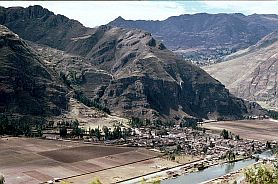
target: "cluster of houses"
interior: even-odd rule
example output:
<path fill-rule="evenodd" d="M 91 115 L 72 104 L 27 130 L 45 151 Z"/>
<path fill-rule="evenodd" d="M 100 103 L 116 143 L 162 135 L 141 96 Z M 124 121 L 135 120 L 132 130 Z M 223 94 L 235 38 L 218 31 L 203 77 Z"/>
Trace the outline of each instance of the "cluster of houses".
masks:
<path fill-rule="evenodd" d="M 127 145 L 132 146 L 144 147 L 153 148 L 161 152 L 176 153 L 180 153 L 195 156 L 201 156 L 207 160 L 218 160 L 227 157 L 227 153 L 232 152 L 235 156 L 246 157 L 250 156 L 255 153 L 259 153 L 266 150 L 270 146 L 277 146 L 277 142 L 273 141 L 268 145 L 264 142 L 249 140 L 239 139 L 239 137 L 235 136 L 229 139 L 225 139 L 221 136 L 216 134 L 206 133 L 205 131 L 192 129 L 193 128 L 181 128 L 177 126 L 171 129 L 168 129 L 166 133 L 161 134 L 160 130 L 153 129 L 147 128 L 134 128 L 135 135 L 127 139 Z"/>

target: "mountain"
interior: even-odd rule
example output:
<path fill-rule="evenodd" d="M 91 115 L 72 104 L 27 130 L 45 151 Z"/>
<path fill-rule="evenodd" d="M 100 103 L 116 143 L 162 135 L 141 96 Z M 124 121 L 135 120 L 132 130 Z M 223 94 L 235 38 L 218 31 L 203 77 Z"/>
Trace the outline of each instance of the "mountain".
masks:
<path fill-rule="evenodd" d="M 278 63 L 278 31 L 274 31 L 276 32 L 271 33 L 260 40 L 260 41 L 246 49 L 237 52 L 225 58 L 225 62 L 209 66 L 204 68 L 207 72 L 220 81 L 234 94 L 239 97 L 260 102 L 261 104 L 269 107 L 278 108 Z"/>
<path fill-rule="evenodd" d="M 121 17 L 119 17 L 108 24 L 111 25 L 126 28 L 135 28 L 144 30 L 153 34 L 154 38 L 160 40 L 170 49 L 179 54 L 182 54 L 188 61 L 205 62 L 209 62 L 206 60 L 211 60 L 216 61 L 223 56 L 254 44 L 263 37 L 272 32 L 278 29 L 278 15 L 263 15 L 255 14 L 246 16 L 238 13 L 232 14 L 223 14 L 225 13 L 215 14 L 199 13 L 197 14 L 186 14 L 178 16 L 173 16 L 161 21 L 131 20 L 126 20 Z"/>
<path fill-rule="evenodd" d="M 58 115 L 67 108 L 67 99 L 66 97 L 67 89 L 63 83 L 58 78 L 55 72 L 46 67 L 40 59 L 24 41 L 4 26 L 0 25 L 0 87 L 0 113 L 10 114 L 22 116 L 40 116 L 45 117 Z"/>
<path fill-rule="evenodd" d="M 17 30 L 20 34 L 21 38 L 35 42 L 39 42 L 43 44 L 49 45 L 52 47 L 63 49 L 62 48 L 69 43 L 70 38 L 78 36 L 86 33 L 89 29 L 85 28 L 82 24 L 77 21 L 68 19 L 68 18 L 62 15 L 56 15 L 52 12 L 39 6 L 32 6 L 27 9 L 20 7 L 14 7 L 8 8 L 0 7 L 0 24 L 5 25 L 12 30 Z M 58 31 L 61 30 L 66 30 L 67 28 L 68 32 Z M 48 32 L 44 31 L 48 29 Z"/>
<path fill-rule="evenodd" d="M 197 14 L 186 14 L 178 16 L 173 16 L 162 21 L 126 20 L 121 17 L 119 17 L 108 24 L 111 25 L 126 28 L 135 28 L 147 31 L 153 34 L 155 38 L 160 38 L 167 47 L 172 49 L 183 48 L 205 47 L 205 48 L 221 46 L 222 47 L 231 47 L 240 48 L 248 46 L 255 43 L 264 36 L 277 29 L 278 29 L 278 15 L 263 15 L 255 14 L 247 16 L 238 13 L 234 14 L 215 14 L 199 13 Z"/>
<path fill-rule="evenodd" d="M 40 6 L 33 6 L 26 8 L 1 8 L 0 22 L 8 27 L 24 39 L 28 40 L 35 50 L 39 53 L 45 64 L 52 68 L 74 89 L 80 91 L 90 98 L 105 105 L 115 114 L 127 117 L 137 117 L 154 119 L 158 118 L 179 120 L 187 117 L 210 118 L 240 118 L 257 107 L 231 95 L 224 86 L 201 69 L 180 59 L 160 42 L 154 39 L 151 34 L 140 30 L 118 28 L 106 25 L 95 28 L 86 28 L 76 21 L 60 15 L 56 15 Z M 41 37 L 31 35 L 31 30 L 39 30 Z"/>

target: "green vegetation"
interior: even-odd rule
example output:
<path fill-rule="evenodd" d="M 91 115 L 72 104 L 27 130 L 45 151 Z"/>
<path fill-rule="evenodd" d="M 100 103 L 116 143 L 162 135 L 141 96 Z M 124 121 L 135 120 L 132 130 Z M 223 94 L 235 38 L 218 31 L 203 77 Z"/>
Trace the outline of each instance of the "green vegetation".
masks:
<path fill-rule="evenodd" d="M 160 120 L 150 121 L 152 120 L 146 119 L 144 120 L 136 117 L 132 117 L 129 121 L 130 122 L 128 122 L 131 127 L 137 127 L 135 128 L 146 127 L 163 128 L 169 128 L 174 127 L 175 123 L 176 122 L 170 121 L 166 121 L 164 122 Z"/>
<path fill-rule="evenodd" d="M 3 175 L 0 175 L 0 184 L 4 184 L 5 183 L 5 179 Z"/>
<path fill-rule="evenodd" d="M 75 92 L 75 98 L 79 101 L 85 105 L 89 107 L 93 107 L 97 108 L 97 109 L 107 113 L 108 114 L 112 113 L 108 110 L 110 109 L 105 106 L 96 101 L 91 99 L 86 96 L 81 92 Z"/>
<path fill-rule="evenodd" d="M 198 130 L 203 131 L 204 134 L 206 130 L 205 129 L 200 127 L 199 125 L 198 127 L 198 122 L 201 122 L 202 124 L 203 120 L 201 119 L 195 119 L 191 118 L 187 118 L 185 119 L 180 123 L 180 127 L 184 127 L 191 128 L 195 130 Z"/>
<path fill-rule="evenodd" d="M 145 178 L 143 177 L 140 183 L 143 184 L 160 184 L 161 183 L 160 179 L 155 179 L 152 181 L 147 182 Z"/>
<path fill-rule="evenodd" d="M 95 177 L 97 178 L 94 178 L 94 180 L 88 184 L 102 184 L 102 183 L 99 178 Z"/>
<path fill-rule="evenodd" d="M 255 166 L 251 168 L 245 170 L 244 175 L 245 173 L 245 181 L 250 184 L 278 184 L 278 161 L 276 158 L 276 161 L 272 164 L 267 164 L 269 165 L 262 164 L 258 166 Z M 276 152 L 276 156 L 278 156 L 278 150 L 276 149 L 272 150 L 275 152 Z"/>
<path fill-rule="evenodd" d="M 100 139 L 104 138 L 104 140 L 111 140 L 120 139 L 122 138 L 126 140 L 127 137 L 131 135 L 132 131 L 131 128 L 124 128 L 122 131 L 121 127 L 117 126 L 112 130 L 105 126 L 104 125 L 101 132 L 101 129 L 99 127 L 94 129 L 91 129 L 90 132 L 90 136 L 94 136 L 95 137 L 99 140 L 102 140 Z M 102 132 L 104 133 L 104 137 L 103 138 Z"/>
<path fill-rule="evenodd" d="M 71 84 L 69 80 L 68 82 L 66 75 L 62 72 L 60 72 L 60 77 L 65 84 L 69 87 L 71 87 Z"/>
<path fill-rule="evenodd" d="M 278 118 L 278 112 L 273 110 L 268 110 L 268 113 L 269 117 L 277 120 Z"/>
<path fill-rule="evenodd" d="M 276 168 L 269 166 L 263 165 L 261 165 L 257 167 L 253 167 L 249 169 L 246 169 L 244 175 L 245 173 L 245 179 L 247 183 L 252 184 L 278 184 L 278 173 L 277 168 Z"/>
<path fill-rule="evenodd" d="M 26 119 L 28 118 L 17 119 L 13 119 L 9 118 L 5 115 L 1 114 L 0 117 L 0 135 L 5 135 L 3 134 L 17 136 L 21 135 L 30 136 L 42 136 L 42 123 L 41 125 L 38 121 L 37 124 L 32 123 L 31 120 Z"/>
<path fill-rule="evenodd" d="M 230 132 L 225 129 L 223 129 L 220 134 L 220 136 L 221 136 L 225 139 L 230 139 L 231 138 L 232 140 L 232 136 L 231 133 L 228 133 Z"/>
<path fill-rule="evenodd" d="M 78 127 L 79 125 L 79 124 L 78 120 L 73 120 L 75 121 L 64 121 L 60 123 L 57 123 L 57 127 L 59 128 L 59 132 L 60 136 L 64 138 L 68 136 L 69 135 L 70 135 L 72 137 L 80 137 L 82 138 L 84 134 L 85 130 Z M 71 130 L 70 134 L 69 134 L 68 133 L 68 129 L 72 129 Z"/>
<path fill-rule="evenodd" d="M 234 152 L 230 150 L 230 152 L 229 150 L 226 154 L 226 157 L 228 160 L 230 162 L 234 161 L 236 158 L 236 156 Z"/>
<path fill-rule="evenodd" d="M 62 179 L 61 184 L 69 184 L 71 183 L 65 180 L 63 180 Z"/>

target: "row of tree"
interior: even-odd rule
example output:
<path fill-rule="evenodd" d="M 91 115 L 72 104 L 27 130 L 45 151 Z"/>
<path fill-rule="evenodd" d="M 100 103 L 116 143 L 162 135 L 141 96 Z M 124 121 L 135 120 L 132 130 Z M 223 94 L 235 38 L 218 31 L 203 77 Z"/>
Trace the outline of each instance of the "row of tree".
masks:
<path fill-rule="evenodd" d="M 141 119 L 137 117 L 133 117 L 128 121 L 130 122 L 128 122 L 131 127 L 135 128 L 146 127 L 163 128 L 170 128 L 174 126 L 175 124 L 176 123 L 172 121 L 168 121 L 154 120 L 152 121 L 148 119 Z"/>
<path fill-rule="evenodd" d="M 0 117 L 0 135 L 10 135 L 17 136 L 21 135 L 28 136 L 42 136 L 42 131 L 43 127 L 42 124 L 34 124 L 30 122 L 23 119 L 13 119 L 9 118 L 5 115 L 1 114 Z"/>
<path fill-rule="evenodd" d="M 220 136 L 224 138 L 225 139 L 233 139 L 233 134 L 227 130 L 225 129 L 223 129 L 220 134 Z M 235 137 L 235 140 L 240 140 L 240 139 L 239 135 L 235 135 L 234 139 Z"/>
<path fill-rule="evenodd" d="M 125 139 L 133 133 L 131 128 L 124 128 L 123 130 L 118 126 L 114 127 L 114 129 L 113 130 L 107 127 L 108 126 L 103 126 L 102 130 L 98 127 L 94 129 L 90 129 L 89 132 L 89 136 L 94 137 L 95 137 L 99 140 L 113 140 L 123 138 Z M 72 137 L 80 137 L 82 138 L 85 134 L 85 130 L 78 127 L 78 124 L 76 124 L 70 130 L 72 131 L 70 132 L 67 131 L 70 129 L 65 126 L 61 127 L 59 130 L 60 136 L 64 138 L 67 137 L 71 136 Z"/>

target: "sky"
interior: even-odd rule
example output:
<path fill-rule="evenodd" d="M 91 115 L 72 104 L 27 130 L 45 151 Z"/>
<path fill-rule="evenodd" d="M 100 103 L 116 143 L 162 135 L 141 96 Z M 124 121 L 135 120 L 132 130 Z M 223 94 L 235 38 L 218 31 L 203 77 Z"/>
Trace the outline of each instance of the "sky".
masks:
<path fill-rule="evenodd" d="M 93 27 L 106 24 L 118 17 L 121 16 L 125 19 L 130 20 L 164 20 L 171 16 L 175 16 L 183 14 L 205 13 L 242 13 L 246 15 L 255 13 L 260 14 L 278 14 L 278 1 L 1 1 L 0 6 L 8 7 L 17 6 L 27 7 L 31 5 L 40 5 L 48 9 L 56 14 L 61 14 L 73 19 L 77 20 L 87 27 Z"/>

